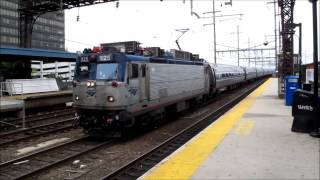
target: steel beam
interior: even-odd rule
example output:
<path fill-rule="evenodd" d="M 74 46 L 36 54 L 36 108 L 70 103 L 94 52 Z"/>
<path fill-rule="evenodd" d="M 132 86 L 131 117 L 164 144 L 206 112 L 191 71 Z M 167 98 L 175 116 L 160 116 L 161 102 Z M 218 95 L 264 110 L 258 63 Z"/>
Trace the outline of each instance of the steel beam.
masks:
<path fill-rule="evenodd" d="M 280 88 L 278 92 L 279 92 L 279 97 L 283 97 L 284 92 L 283 85 L 283 81 L 285 76 L 294 74 L 293 55 L 293 39 L 294 31 L 292 27 L 290 27 L 293 22 L 293 14 L 295 2 L 295 0 L 278 0 L 278 4 L 280 8 L 281 22 L 281 31 L 282 47 L 282 51 L 280 57 L 278 66 L 279 74 L 279 86 Z"/>
<path fill-rule="evenodd" d="M 119 1 L 117 0 L 20 0 L 19 5 L 20 28 L 20 47 L 27 48 L 31 48 L 32 34 L 33 26 L 37 18 L 42 15 L 48 12 L 52 12 L 67 9 L 92 5 L 109 2 L 115 1 Z"/>

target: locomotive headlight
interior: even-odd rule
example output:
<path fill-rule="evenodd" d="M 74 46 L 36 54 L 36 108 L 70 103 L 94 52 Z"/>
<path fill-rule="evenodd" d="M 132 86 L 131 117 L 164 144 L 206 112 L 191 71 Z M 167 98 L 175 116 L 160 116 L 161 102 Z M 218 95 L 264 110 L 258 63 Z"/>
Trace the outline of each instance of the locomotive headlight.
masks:
<path fill-rule="evenodd" d="M 87 87 L 94 87 L 95 86 L 95 82 L 93 81 L 88 81 L 86 84 Z"/>
<path fill-rule="evenodd" d="M 79 96 L 77 95 L 75 95 L 75 100 L 78 101 L 79 100 Z"/>
<path fill-rule="evenodd" d="M 108 96 L 107 98 L 108 102 L 114 102 L 115 100 L 116 99 L 112 96 Z"/>

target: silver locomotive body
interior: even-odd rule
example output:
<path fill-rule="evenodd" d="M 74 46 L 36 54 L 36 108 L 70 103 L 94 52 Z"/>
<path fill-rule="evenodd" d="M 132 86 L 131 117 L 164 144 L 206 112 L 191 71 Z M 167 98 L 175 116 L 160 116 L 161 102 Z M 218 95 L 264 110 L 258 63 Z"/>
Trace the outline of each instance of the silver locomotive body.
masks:
<path fill-rule="evenodd" d="M 188 108 L 193 102 L 201 99 L 211 91 L 213 85 L 210 80 L 211 67 L 201 62 L 179 61 L 174 59 L 156 58 L 152 58 L 139 56 L 114 53 L 112 54 L 97 54 L 92 61 L 92 54 L 84 57 L 84 62 L 79 61 L 77 65 L 76 79 L 74 83 L 74 106 L 77 110 L 77 115 L 80 124 L 88 134 L 95 136 L 121 136 L 121 131 L 136 124 L 143 123 L 143 120 L 162 116 L 167 110 L 178 112 Z M 85 78 L 81 78 L 82 69 L 87 70 Z M 108 56 L 108 60 L 104 61 L 99 60 L 101 57 Z"/>
<path fill-rule="evenodd" d="M 119 137 L 128 127 L 132 127 L 137 124 L 143 125 L 155 121 L 160 120 L 163 115 L 182 111 L 212 96 L 217 90 L 222 89 L 235 88 L 240 84 L 249 80 L 262 76 L 262 71 L 255 68 L 247 69 L 238 66 L 222 65 L 210 65 L 199 60 L 190 60 L 190 53 L 175 51 L 175 55 L 182 55 L 180 59 L 170 56 L 153 56 L 135 55 L 110 51 L 105 51 L 96 53 L 85 53 L 77 59 L 74 87 L 73 101 L 77 112 L 76 116 L 80 125 L 89 135 L 98 136 Z M 162 51 L 157 49 L 158 53 Z"/>

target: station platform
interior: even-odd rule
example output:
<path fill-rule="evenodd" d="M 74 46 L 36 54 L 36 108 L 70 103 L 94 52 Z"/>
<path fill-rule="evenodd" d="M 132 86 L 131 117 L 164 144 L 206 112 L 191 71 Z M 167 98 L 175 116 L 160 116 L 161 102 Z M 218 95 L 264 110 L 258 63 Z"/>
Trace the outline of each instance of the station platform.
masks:
<path fill-rule="evenodd" d="M 278 99 L 277 88 L 277 78 L 271 78 L 262 85 L 229 111 L 191 140 L 138 179 L 320 179 L 319 154 L 320 144 L 319 139 L 311 137 L 307 134 L 291 132 L 291 128 L 293 119 L 291 115 L 291 106 L 285 106 L 283 99 Z"/>
<path fill-rule="evenodd" d="M 10 99 L 12 100 L 5 99 L 7 100 L 0 100 L 0 112 L 17 111 L 19 111 L 23 109 L 23 102 L 22 100 L 18 100 Z"/>
<path fill-rule="evenodd" d="M 23 94 L 23 96 L 19 95 L 10 96 L 2 97 L 1 104 L 8 104 L 8 102 L 11 102 L 24 101 L 26 110 L 27 109 L 42 107 L 51 106 L 62 104 L 73 101 L 72 100 L 72 90 L 66 90 L 62 91 L 48 92 L 37 93 L 27 94 Z M 10 110 L 10 106 L 6 106 L 8 110 Z M 12 107 L 12 110 L 14 110 L 14 107 Z"/>

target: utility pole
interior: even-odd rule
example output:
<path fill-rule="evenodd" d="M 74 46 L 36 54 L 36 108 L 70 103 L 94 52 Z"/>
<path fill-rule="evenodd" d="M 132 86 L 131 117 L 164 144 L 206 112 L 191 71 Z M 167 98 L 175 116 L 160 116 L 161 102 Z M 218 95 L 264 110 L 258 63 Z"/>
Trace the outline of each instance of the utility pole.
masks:
<path fill-rule="evenodd" d="M 215 9 L 215 0 L 213 0 L 213 31 L 214 35 L 213 33 L 214 37 L 214 62 L 216 65 L 216 24 L 215 17 L 216 16 L 215 12 L 216 14 Z"/>
<path fill-rule="evenodd" d="M 237 53 L 237 63 L 239 67 L 240 65 L 240 38 L 239 25 L 237 25 L 237 31 L 235 32 L 230 33 L 233 34 L 237 33 L 235 34 L 237 34 L 237 51 L 236 49 Z M 219 52 L 221 52 L 220 50 Z"/>
<path fill-rule="evenodd" d="M 249 63 L 248 65 L 250 68 L 251 64 L 251 60 L 250 47 L 250 39 L 248 36 L 248 57 Z"/>
<path fill-rule="evenodd" d="M 298 24 L 299 30 L 299 54 L 298 52 L 299 56 L 298 54 L 299 71 L 299 83 L 301 87 L 302 81 L 302 67 L 301 69 L 302 61 L 302 51 L 301 53 L 302 49 L 302 23 L 300 23 Z"/>
<path fill-rule="evenodd" d="M 277 51 L 278 53 L 277 46 L 277 33 L 276 18 L 277 14 L 276 9 L 276 0 L 273 1 L 274 5 L 274 27 L 275 43 L 275 69 L 278 69 L 278 62 Z"/>
<path fill-rule="evenodd" d="M 278 51 L 277 36 L 277 15 L 276 0 L 273 1 L 274 18 L 274 49 L 275 65 L 276 63 L 275 67 L 276 65 L 275 69 L 278 69 L 278 54 L 277 56 Z"/>
<path fill-rule="evenodd" d="M 313 24 L 313 53 L 314 73 L 314 103 L 314 108 L 313 113 L 314 111 L 314 117 L 317 117 L 317 114 L 319 110 L 318 95 L 318 46 L 317 39 L 318 41 L 317 32 L 318 34 L 317 25 L 317 0 L 309 0 L 312 4 Z M 313 129 L 311 133 L 310 134 L 311 136 L 320 138 L 320 123 L 318 118 L 314 118 L 313 123 Z"/>
<path fill-rule="evenodd" d="M 240 52 L 239 49 L 240 51 L 239 44 L 239 25 L 237 25 L 237 45 L 238 51 L 237 56 L 238 54 L 238 67 L 239 65 L 239 59 L 240 61 L 239 52 Z"/>
<path fill-rule="evenodd" d="M 276 3 L 277 3 L 276 0 L 275 0 L 271 2 L 267 2 L 267 4 L 272 3 L 274 6 L 274 35 L 275 47 L 274 51 L 275 50 L 275 68 L 277 71 L 278 67 L 278 60 L 277 51 L 278 53 L 277 44 L 277 18 Z"/>
<path fill-rule="evenodd" d="M 254 54 L 255 52 L 254 56 L 255 64 L 255 69 L 257 66 L 257 53 L 255 51 Z"/>
<path fill-rule="evenodd" d="M 213 25 L 213 35 L 214 41 L 213 39 L 214 49 L 214 61 L 215 65 L 217 63 L 216 48 L 216 12 L 220 12 L 219 11 L 215 11 L 215 0 L 212 0 L 213 11 L 211 12 L 206 12 L 202 14 L 212 13 L 213 14 L 212 19 L 213 20 L 212 25 Z M 196 13 L 193 11 L 193 0 L 189 1 L 191 2 L 191 15 L 195 15 L 198 19 L 203 18 L 210 18 L 212 17 L 201 17 Z M 222 15 L 218 17 L 230 16 L 233 16 L 238 15 L 242 16 L 244 14 L 233 14 L 231 15 Z M 231 1 L 225 3 L 225 5 L 229 5 L 232 6 L 232 0 L 229 0 Z M 212 24 L 204 24 L 203 26 L 210 25 Z"/>

